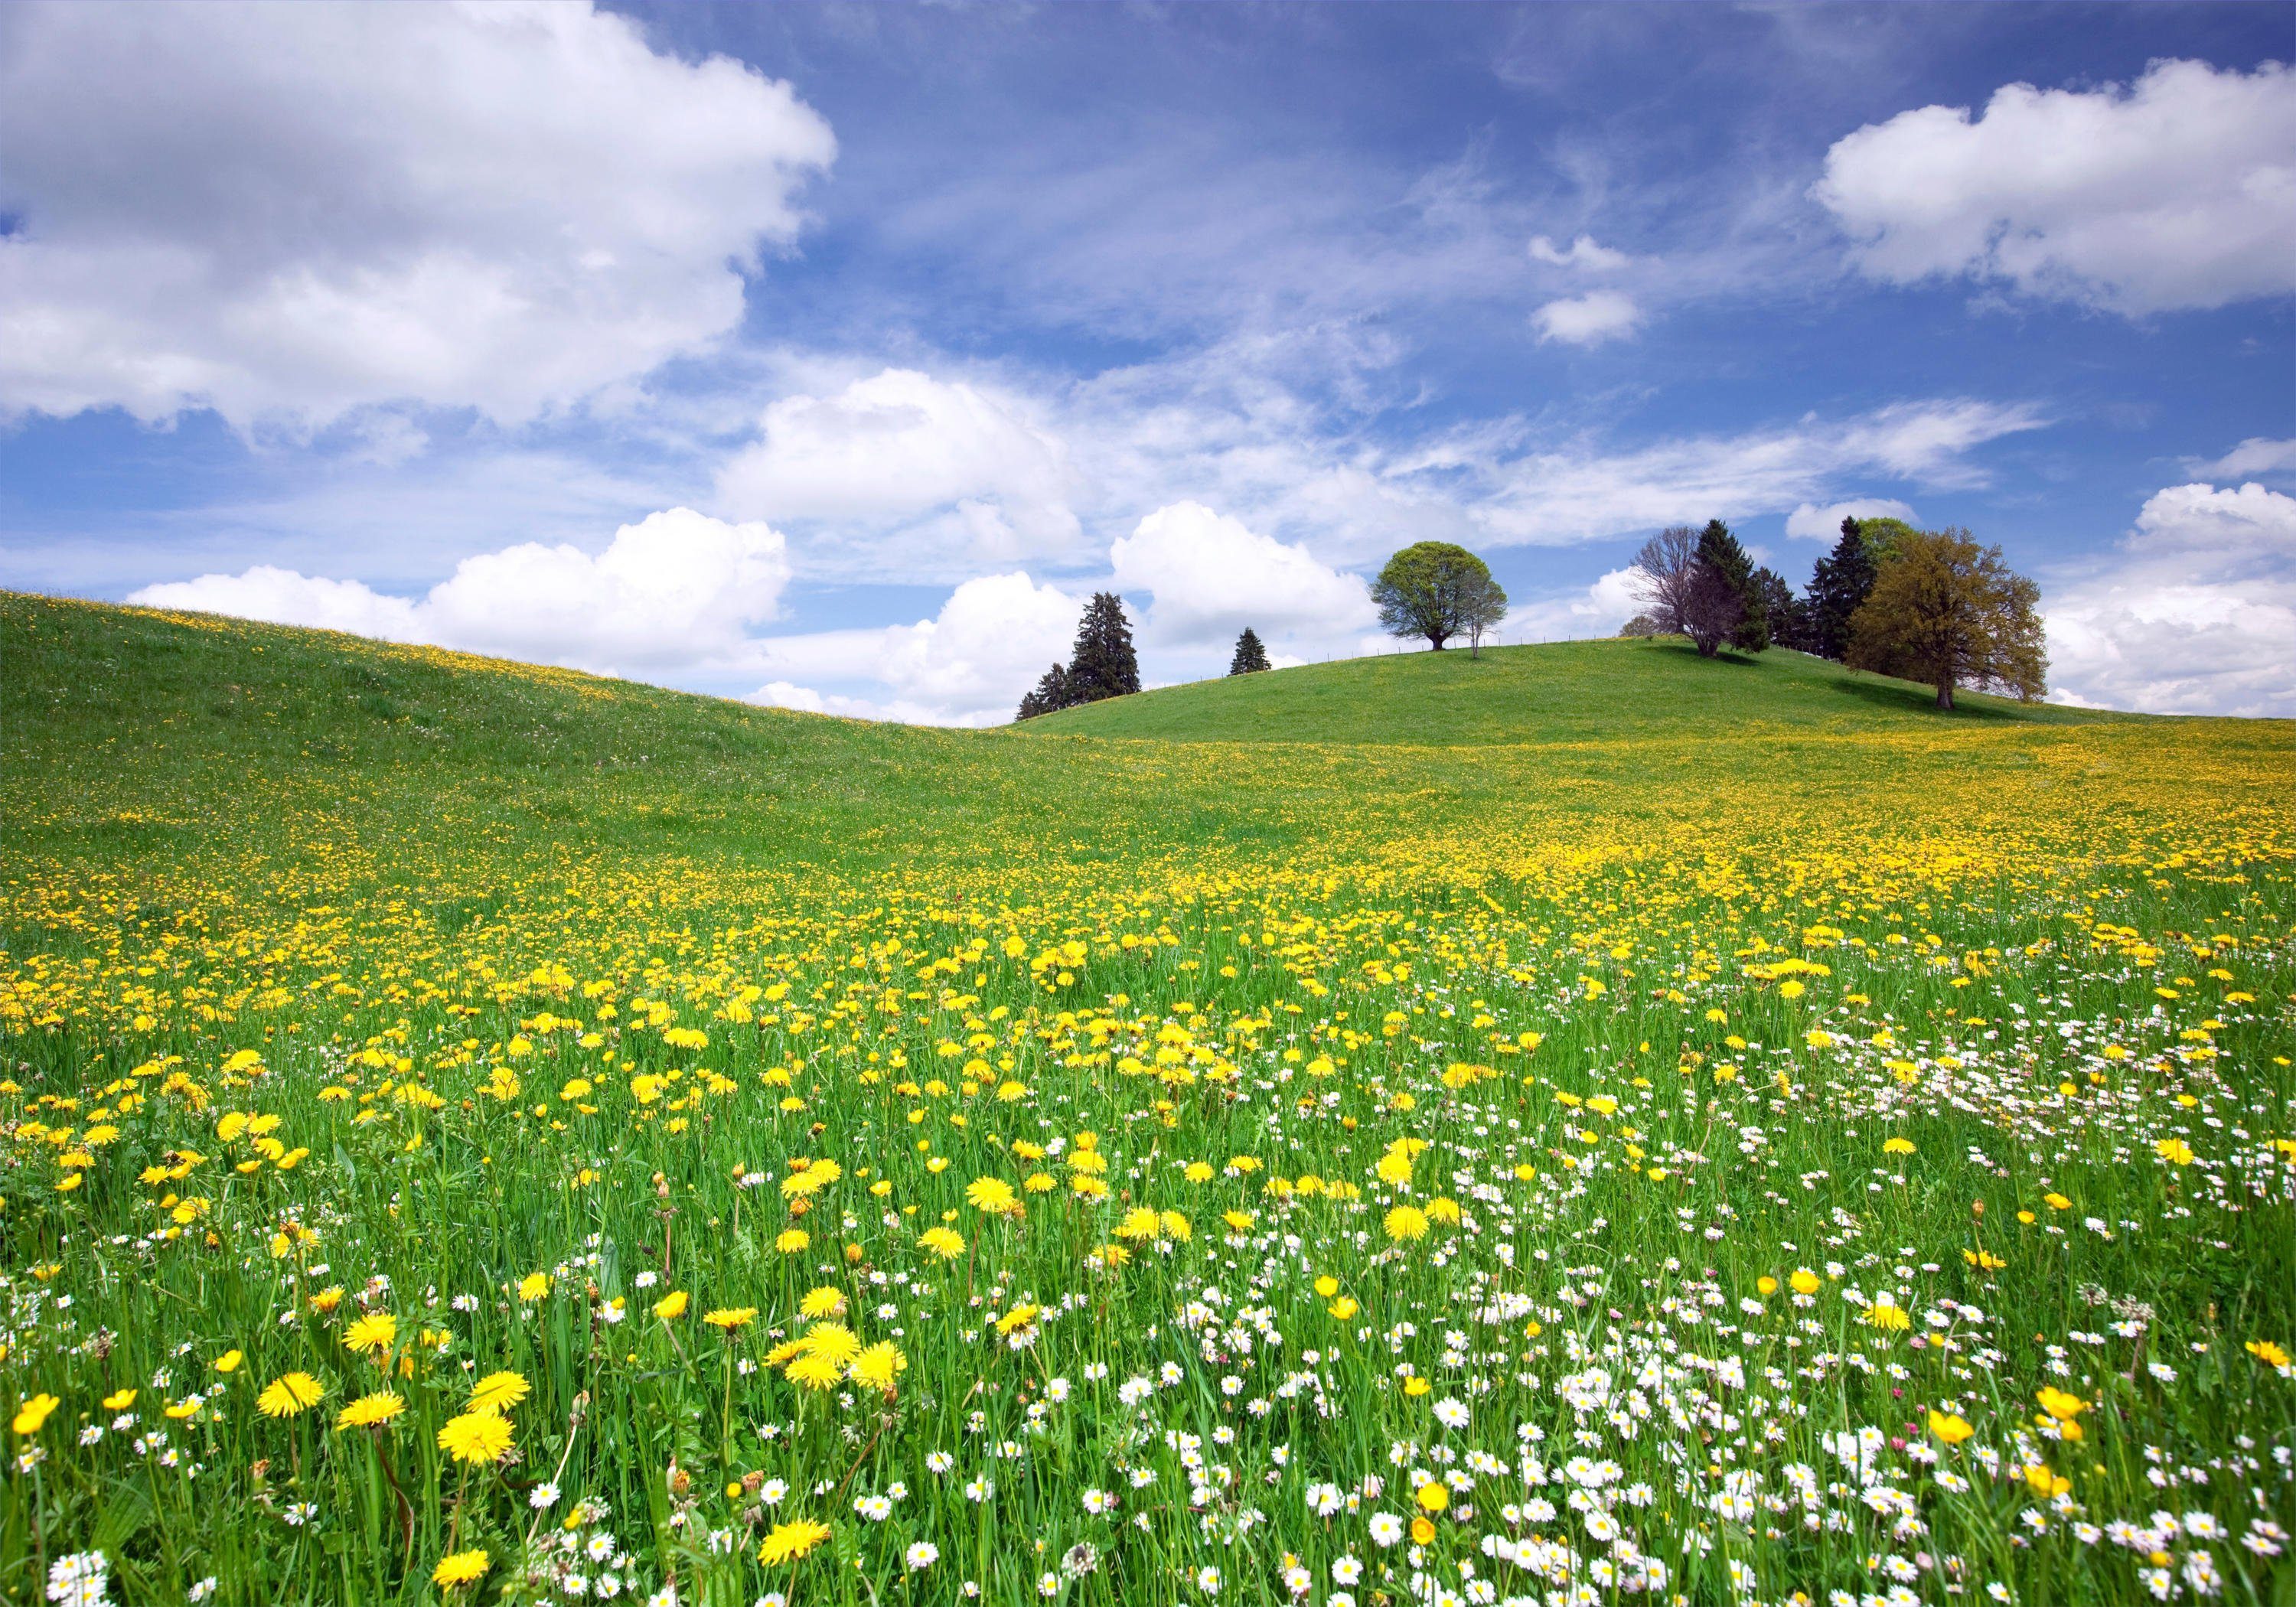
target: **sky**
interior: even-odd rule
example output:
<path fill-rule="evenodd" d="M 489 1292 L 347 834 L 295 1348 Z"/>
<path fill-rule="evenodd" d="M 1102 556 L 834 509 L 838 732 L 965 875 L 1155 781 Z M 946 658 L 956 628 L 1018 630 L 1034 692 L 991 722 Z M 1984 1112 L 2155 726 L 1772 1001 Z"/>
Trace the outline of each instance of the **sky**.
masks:
<path fill-rule="evenodd" d="M 553 662 L 803 709 L 934 723 L 998 724 L 1068 644 L 1093 591 L 1124 596 L 1151 685 L 1218 674 L 1247 625 L 1287 664 L 1384 651 L 1365 579 L 1399 545 L 1450 539 L 1482 553 L 1513 600 L 1504 642 L 1612 635 L 1635 610 L 1631 554 L 1659 527 L 1718 517 L 1797 586 L 1850 512 L 1967 529 L 2041 583 L 2056 699 L 2168 712 L 2296 716 L 2296 23 L 2284 5 L 322 5 L 23 4 L 0 7 L 0 586 L 211 611 Z"/>

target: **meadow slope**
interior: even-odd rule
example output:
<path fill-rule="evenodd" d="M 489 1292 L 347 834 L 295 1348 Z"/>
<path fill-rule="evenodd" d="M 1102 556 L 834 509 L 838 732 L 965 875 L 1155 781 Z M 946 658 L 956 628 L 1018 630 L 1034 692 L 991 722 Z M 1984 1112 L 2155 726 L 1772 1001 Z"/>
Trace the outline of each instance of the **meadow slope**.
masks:
<path fill-rule="evenodd" d="M 1370 660 L 1168 690 L 983 734 L 875 726 L 309 632 L 0 594 L 0 1370 L 15 1468 L 0 1507 L 0 1593 L 12 1602 L 102 1577 L 121 1600 L 1261 1603 L 1931 1602 L 2284 1599 L 2296 1455 L 2295 731 L 2264 722 L 2136 719 L 1987 702 L 1940 719 L 1914 690 L 1789 655 L 1714 664 L 1658 643 Z"/>

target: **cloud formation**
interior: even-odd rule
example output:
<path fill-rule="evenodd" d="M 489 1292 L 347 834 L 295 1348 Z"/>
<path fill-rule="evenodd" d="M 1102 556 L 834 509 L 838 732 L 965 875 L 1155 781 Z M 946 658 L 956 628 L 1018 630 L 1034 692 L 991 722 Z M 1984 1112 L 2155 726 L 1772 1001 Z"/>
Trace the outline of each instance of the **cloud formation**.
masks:
<path fill-rule="evenodd" d="M 285 624 L 303 625 L 611 673 L 644 675 L 697 670 L 743 653 L 750 627 L 776 619 L 790 571 L 783 537 L 764 523 L 731 524 L 679 507 L 620 528 L 603 552 L 594 556 L 572 545 L 526 543 L 468 557 L 418 601 L 377 592 L 359 582 L 317 578 L 269 565 L 139 588 L 126 600 L 144 606 L 215 612 Z"/>
<path fill-rule="evenodd" d="M 1632 298 L 1623 292 L 1605 290 L 1548 302 L 1535 311 L 1533 320 L 1542 340 L 1555 340 L 1579 346 L 1592 346 L 1632 335 L 1644 321 L 1642 312 Z"/>
<path fill-rule="evenodd" d="M 2232 488 L 2196 483 L 2164 488 L 2149 498 L 2113 559 L 2046 596 L 2045 607 L 2054 694 L 2083 703 L 2155 712 L 2296 717 L 2296 499 L 2252 482 Z"/>
<path fill-rule="evenodd" d="M 1111 549 L 1113 588 L 1128 596 L 1146 593 L 1152 599 L 1144 631 L 1159 647 L 1224 647 L 1249 626 L 1268 642 L 1289 649 L 1359 635 L 1377 621 L 1364 580 L 1321 563 L 1302 546 L 1277 542 L 1196 502 L 1184 502 L 1158 509 L 1140 521 L 1131 535 L 1116 539 Z"/>
<path fill-rule="evenodd" d="M 1914 510 L 1900 500 L 1868 497 L 1837 502 L 1823 506 L 1803 502 L 1787 516 L 1784 533 L 1790 538 L 1832 542 L 1839 537 L 1843 519 L 1894 518 L 1912 524 L 1917 519 Z"/>
<path fill-rule="evenodd" d="M 1067 658 L 1081 611 L 1079 600 L 1018 571 L 974 578 L 957 586 L 934 617 L 908 625 L 771 637 L 755 644 L 754 660 L 770 678 L 748 701 L 789 708 L 927 724 L 983 726 L 1009 721 L 1021 695 L 1053 662 Z M 856 696 L 816 690 L 823 681 L 864 685 L 883 696 Z"/>
<path fill-rule="evenodd" d="M 2157 61 L 2131 86 L 2076 91 L 2006 85 L 1973 119 L 1968 108 L 1930 105 L 1862 127 L 1834 143 L 1813 193 L 1854 242 L 1853 261 L 1869 276 L 1900 284 L 1958 275 L 2008 283 L 2027 295 L 2060 298 L 2129 314 L 2207 307 L 2296 291 L 2296 72 L 2269 61 L 2250 74 L 2192 61 Z"/>
<path fill-rule="evenodd" d="M 959 381 L 945 381 L 912 369 L 888 368 L 829 396 L 794 395 L 775 401 L 763 413 L 760 439 L 726 462 L 718 476 L 718 497 L 733 512 L 788 522 L 824 521 L 838 525 L 840 538 L 905 537 L 910 546 L 955 551 L 988 564 L 1066 552 L 1078 540 L 1079 521 L 1069 504 L 1071 480 L 1064 442 L 1033 422 L 1020 398 Z"/>
<path fill-rule="evenodd" d="M 785 85 L 721 55 L 693 63 L 652 51 L 634 22 L 587 5 L 146 5 L 71 0 L 9 6 L 0 20 L 0 211 L 17 220 L 0 239 L 0 414 L 121 407 L 147 422 L 210 406 L 243 430 L 263 421 L 305 431 L 363 408 L 402 403 L 469 409 L 513 422 L 562 407 L 724 336 L 742 316 L 743 270 L 799 232 L 796 193 L 836 152 L 830 127 Z M 390 451 L 415 444 L 404 432 L 385 432 Z"/>

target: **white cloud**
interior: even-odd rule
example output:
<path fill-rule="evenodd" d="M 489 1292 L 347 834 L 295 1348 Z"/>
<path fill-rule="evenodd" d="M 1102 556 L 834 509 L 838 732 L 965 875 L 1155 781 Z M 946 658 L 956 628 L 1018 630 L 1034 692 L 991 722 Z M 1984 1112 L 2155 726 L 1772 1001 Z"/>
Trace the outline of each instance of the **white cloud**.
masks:
<path fill-rule="evenodd" d="M 605 550 L 594 557 L 572 545 L 526 543 L 467 558 L 418 602 L 374 591 L 361 583 L 309 577 L 272 566 L 145 586 L 129 594 L 128 603 L 336 629 L 603 671 L 628 673 L 693 671 L 744 653 L 750 627 L 775 619 L 790 570 L 782 536 L 763 523 L 731 525 L 680 507 L 620 528 Z"/>
<path fill-rule="evenodd" d="M 2165 488 L 2148 500 L 2115 558 L 2048 596 L 2044 608 L 2055 693 L 2077 702 L 2156 712 L 2296 717 L 2296 499 L 2251 482 L 2234 488 L 2194 484 Z"/>
<path fill-rule="evenodd" d="M 1595 291 L 1581 296 L 1552 301 L 1539 307 L 1532 316 L 1543 340 L 1559 340 L 1570 344 L 1591 347 L 1605 340 L 1631 335 L 1642 323 L 1642 313 L 1631 297 L 1616 291 Z"/>
<path fill-rule="evenodd" d="M 972 578 L 955 588 L 935 617 L 909 625 L 766 638 L 754 643 L 753 661 L 773 676 L 750 700 L 785 707 L 920 723 L 980 726 L 1009 721 L 1021 699 L 1052 663 L 1068 657 L 1081 609 L 1077 599 L 1050 586 L 1038 585 L 1022 571 Z M 858 696 L 821 693 L 808 684 L 823 681 L 858 686 L 880 695 Z"/>
<path fill-rule="evenodd" d="M 990 562 L 1066 552 L 1079 537 L 1078 521 L 1069 504 L 1071 478 L 1062 441 L 1030 421 L 1029 406 L 1018 398 L 962 381 L 943 381 L 913 370 L 889 368 L 826 398 L 796 394 L 766 408 L 759 440 L 734 456 L 718 473 L 718 496 L 730 511 L 786 521 L 831 521 L 878 533 L 903 532 L 916 545 L 960 552 Z"/>
<path fill-rule="evenodd" d="M 1902 501 L 1882 498 L 1857 498 L 1821 506 L 1804 501 L 1787 516 L 1784 531 L 1787 537 L 1831 542 L 1838 537 L 1843 519 L 1893 518 L 1911 524 L 1916 521 L 1915 511 Z"/>
<path fill-rule="evenodd" d="M 365 406 L 400 403 L 472 408 L 512 422 L 563 406 L 723 336 L 742 318 L 744 267 L 798 232 L 795 191 L 835 154 L 830 128 L 784 85 L 722 56 L 694 63 L 652 52 L 632 21 L 580 5 L 151 5 L 68 2 L 11 6 L 0 21 L 0 208 L 20 220 L 0 242 L 0 409 L 60 414 L 116 405 L 149 422 L 211 406 L 243 430 L 260 421 L 305 431 Z M 411 436 L 384 433 L 382 451 L 407 450 Z"/>
<path fill-rule="evenodd" d="M 1153 596 L 1144 631 L 1160 647 L 1225 645 L 1248 626 L 1269 642 L 1290 644 L 1351 635 L 1369 627 L 1375 618 L 1364 581 L 1317 562 L 1304 547 L 1275 541 L 1198 503 L 1184 502 L 1159 509 L 1141 520 L 1132 534 L 1112 543 L 1113 586 L 1128 596 L 1143 591 Z"/>
<path fill-rule="evenodd" d="M 1642 608 L 1634 570 L 1626 568 L 1608 571 L 1583 591 L 1515 603 L 1502 630 L 1505 640 L 1512 644 L 1611 636 Z"/>
<path fill-rule="evenodd" d="M 2259 475 L 2296 472 L 2296 439 L 2274 439 L 2267 438 L 2246 439 L 2222 457 L 2212 462 L 2190 463 L 2191 472 L 2213 479 L 2239 480 Z"/>
<path fill-rule="evenodd" d="M 1634 260 L 1628 254 L 1599 245 L 1588 235 L 1581 234 L 1567 249 L 1557 249 L 1546 235 L 1533 236 L 1529 245 L 1529 254 L 1533 259 L 1551 266 L 1600 272 L 1615 271 L 1629 265 Z"/>
<path fill-rule="evenodd" d="M 2158 61 L 2128 89 L 2045 90 L 2017 83 L 1998 89 L 1980 118 L 1961 108 L 1930 105 L 1859 129 L 1833 144 L 1814 193 L 1857 243 L 1855 259 L 1867 275 L 1898 283 L 1964 274 L 2128 313 L 2206 307 L 2296 289 L 2296 71 L 2271 61 L 2247 74 L 2191 61 Z"/>
<path fill-rule="evenodd" d="M 1564 448 L 1503 456 L 1481 447 L 1461 455 L 1492 483 L 1472 511 L 1487 539 L 1505 544 L 1570 545 L 1713 517 L 1734 519 L 1816 504 L 1844 477 L 1872 478 L 1877 471 L 1940 486 L 1980 485 L 1983 474 L 1966 462 L 1967 452 L 1991 440 L 2042 426 L 2042 415 L 2028 406 L 1954 400 L 1899 404 L 1835 422 L 1808 417 L 1791 426 L 1729 436 L 1673 438 L 1624 454 Z"/>
<path fill-rule="evenodd" d="M 413 602 L 377 592 L 361 583 L 312 577 L 273 565 L 254 565 L 239 575 L 208 574 L 191 581 L 147 586 L 129 594 L 127 603 L 151 608 L 199 611 L 281 624 L 299 625 L 391 641 L 415 642 L 427 639 Z"/>

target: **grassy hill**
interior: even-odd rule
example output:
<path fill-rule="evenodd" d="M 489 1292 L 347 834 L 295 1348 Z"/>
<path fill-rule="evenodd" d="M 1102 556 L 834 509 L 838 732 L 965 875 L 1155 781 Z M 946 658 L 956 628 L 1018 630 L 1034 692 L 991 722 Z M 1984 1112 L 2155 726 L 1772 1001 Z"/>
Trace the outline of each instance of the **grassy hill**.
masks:
<path fill-rule="evenodd" d="M 1210 742 L 1308 742 L 1443 745 L 1577 742 L 1637 736 L 1678 736 L 1745 727 L 1847 731 L 1911 730 L 1937 723 L 1932 687 L 1856 671 L 1787 650 L 1703 660 L 1685 642 L 1656 639 L 1587 641 L 1486 649 L 1479 660 L 1462 651 L 1388 655 L 1197 682 L 1078 707 L 1030 721 L 1022 729 L 1033 733 Z M 1966 722 L 2078 723 L 2135 717 L 1963 693 L 1949 719 Z"/>
<path fill-rule="evenodd" d="M 2019 1519 L 2027 1488 L 2062 1479 L 2096 1525 L 2152 1521 L 2152 1447 L 2200 1468 L 2296 1440 L 2296 1398 L 2273 1360 L 2296 1335 L 2285 1136 L 2296 1131 L 2296 729 L 2285 723 L 2118 718 L 1986 703 L 1939 718 L 1915 689 L 1777 653 L 1750 665 L 1620 642 L 1366 660 L 1171 689 L 994 732 L 865 725 L 328 634 L 0 594 L 0 1401 L 16 1463 L 0 1496 L 0 1601 L 38 1600 L 59 1561 L 101 1554 L 117 1600 L 308 1607 L 571 1599 L 758 1601 L 1036 1603 L 1047 1566 L 1063 1607 L 1292 1601 L 1290 1568 L 1374 1582 L 1404 1517 L 1444 1590 L 1480 1579 L 1518 1452 L 1552 1457 L 1554 1545 L 1632 1540 L 1652 1598 L 1788 1600 L 1865 1593 L 1899 1538 L 1859 1485 L 1922 1491 L 1923 1545 L 1965 1588 L 2077 1607 L 2140 1599 L 2139 1555 Z M 1862 1432 L 1875 1469 L 1772 1533 L 1715 1517 L 1799 1464 L 1839 1471 Z M 1650 1423 L 1713 1424 L 1699 1455 L 1570 1384 L 1589 1357 L 1649 1394 Z M 2215 1478 L 2177 1496 L 2235 1535 L 2262 1512 L 2245 1479 Z M 2226 1600 L 2279 1600 L 2261 1551 L 2213 1544 Z M 1561 1504 L 1564 1454 L 1616 1466 L 1584 1516 Z M 2142 1338 L 2103 1337 L 2105 1296 L 2145 1302 Z M 1385 1516 L 1312 1506 L 1377 1474 Z M 2089 1440 L 2035 1423 L 2035 1406 L 2085 1417 Z M 1390 1459 L 1407 1441 L 1465 1486 Z"/>

